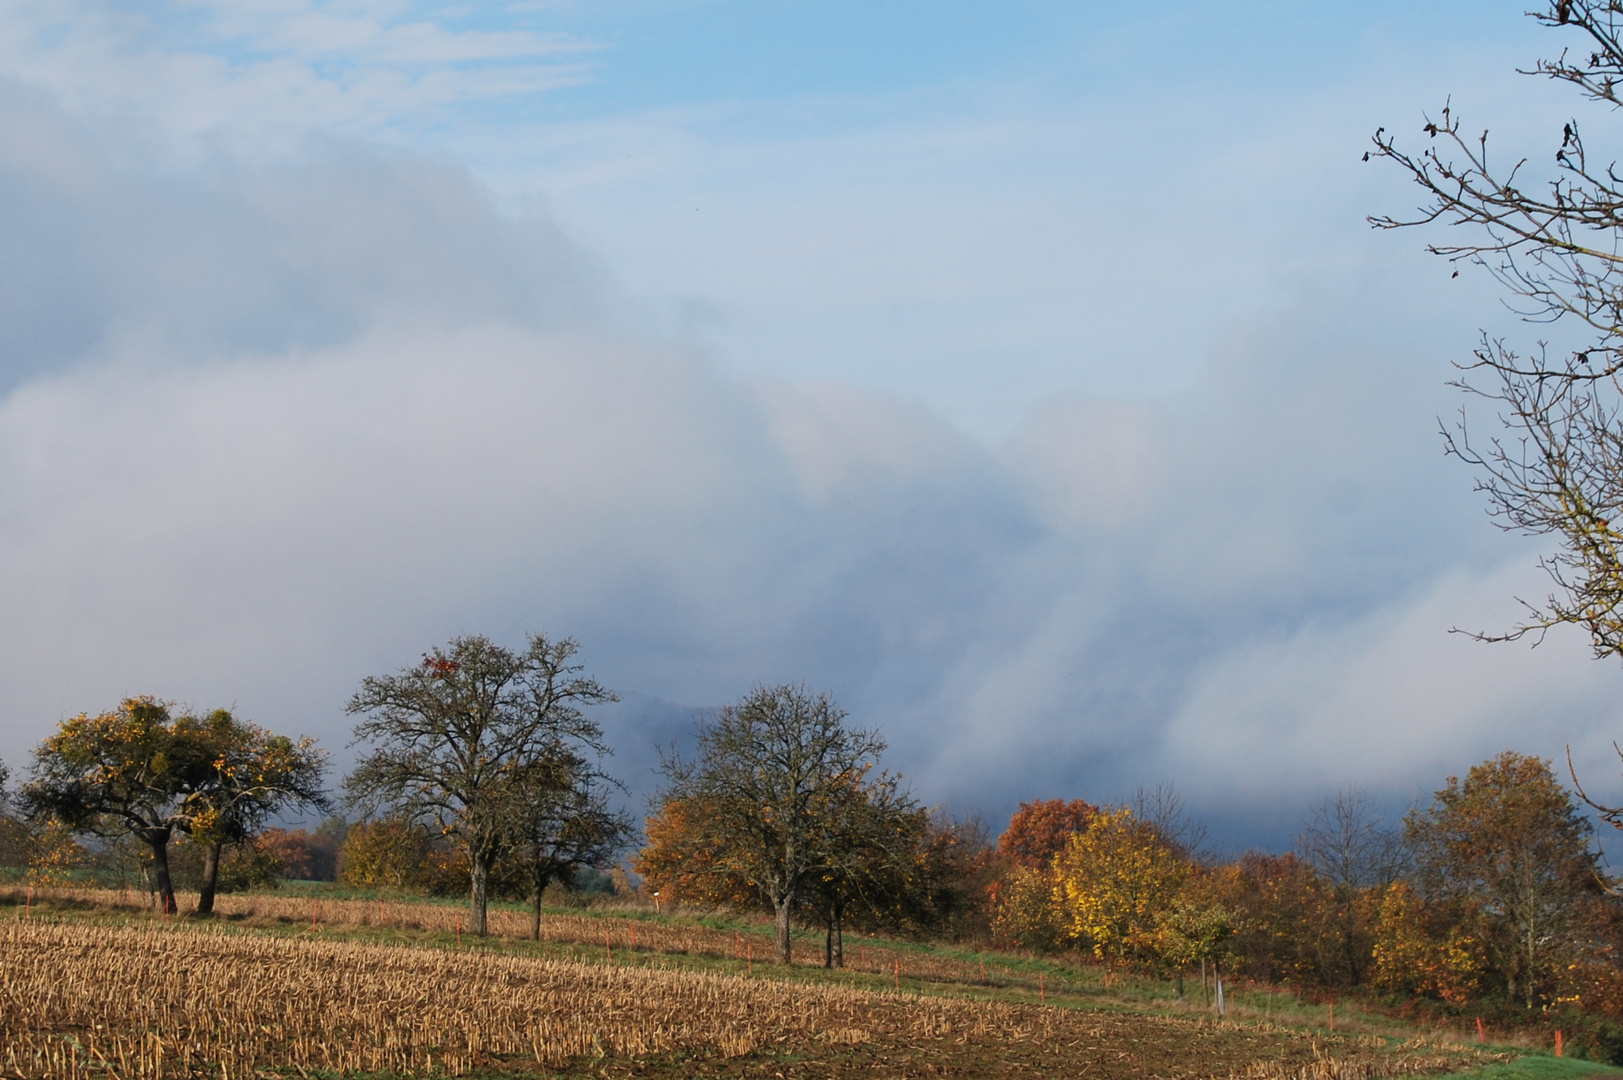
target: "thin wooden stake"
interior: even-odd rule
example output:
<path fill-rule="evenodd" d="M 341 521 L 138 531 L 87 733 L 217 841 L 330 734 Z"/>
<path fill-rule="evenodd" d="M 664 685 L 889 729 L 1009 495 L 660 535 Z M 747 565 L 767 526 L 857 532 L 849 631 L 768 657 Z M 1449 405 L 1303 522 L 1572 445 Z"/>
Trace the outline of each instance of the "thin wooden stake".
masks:
<path fill-rule="evenodd" d="M 749 943 L 746 947 L 747 955 L 747 974 L 752 976 L 753 972 L 753 943 Z"/>
<path fill-rule="evenodd" d="M 1045 977 L 1043 973 L 1039 973 L 1039 987 L 1040 1003 L 1045 1003 Z"/>
<path fill-rule="evenodd" d="M 609 932 L 606 929 L 605 934 L 605 943 L 606 955 L 609 962 L 612 962 L 612 946 Z"/>
<path fill-rule="evenodd" d="M 899 992 L 899 958 L 893 958 L 894 970 L 894 988 Z"/>
<path fill-rule="evenodd" d="M 1563 1032 L 1558 1028 L 1555 1033 L 1555 1057 L 1563 1057 Z"/>

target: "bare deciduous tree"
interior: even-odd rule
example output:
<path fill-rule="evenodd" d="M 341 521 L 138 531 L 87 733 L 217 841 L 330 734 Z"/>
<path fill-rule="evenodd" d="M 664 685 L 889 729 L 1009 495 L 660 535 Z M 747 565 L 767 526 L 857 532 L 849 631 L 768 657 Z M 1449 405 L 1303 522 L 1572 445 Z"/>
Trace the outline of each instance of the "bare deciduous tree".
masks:
<path fill-rule="evenodd" d="M 877 734 L 845 727 L 846 714 L 825 694 L 812 695 L 802 686 L 759 687 L 736 705 L 725 707 L 699 731 L 697 760 L 668 757 L 661 768 L 668 781 L 661 803 L 680 802 L 691 819 L 687 826 L 707 839 L 703 847 L 714 854 L 711 872 L 738 877 L 760 891 L 774 909 L 780 959 L 790 964 L 790 918 L 803 889 L 810 888 L 810 875 L 830 861 L 829 843 L 839 840 L 830 812 L 845 805 L 836 795 L 860 781 L 885 747 Z"/>
<path fill-rule="evenodd" d="M 1311 813 L 1296 844 L 1296 850 L 1322 877 L 1344 892 L 1388 886 L 1405 871 L 1408 859 L 1401 832 L 1388 825 L 1372 804 L 1366 788 L 1348 785 L 1327 799 Z"/>
<path fill-rule="evenodd" d="M 368 677 L 346 707 L 350 713 L 367 716 L 354 729 L 356 741 L 377 743 L 345 782 L 353 804 L 362 808 L 387 807 L 413 820 L 431 823 L 463 845 L 470 864 L 470 931 L 484 936 L 490 871 L 511 839 L 512 788 L 561 753 L 606 754 L 601 728 L 582 709 L 617 698 L 571 661 L 579 648 L 571 638 L 555 641 L 535 633 L 522 653 L 508 650 L 481 636 L 459 637 L 425 655 L 419 664 L 391 676 Z"/>
<path fill-rule="evenodd" d="M 527 897 L 532 905 L 532 939 L 540 940 L 542 898 L 550 883 L 572 884 L 580 867 L 605 868 L 636 834 L 631 821 L 609 805 L 609 791 L 620 786 L 599 769 L 592 758 L 560 744 L 527 766 L 511 771 L 506 789 L 501 792 L 506 867 L 504 884 Z"/>
<path fill-rule="evenodd" d="M 1207 826 L 1191 814 L 1174 784 L 1163 780 L 1150 789 L 1139 787 L 1129 803 L 1134 819 L 1154 829 L 1160 836 L 1180 857 L 1198 862 L 1206 856 Z"/>
<path fill-rule="evenodd" d="M 1511 640 L 1569 623 L 1586 629 L 1597 657 L 1623 652 L 1623 385 L 1623 181 L 1612 159 L 1587 147 L 1576 119 L 1566 119 L 1541 155 L 1490 158 L 1488 133 L 1467 128 L 1451 104 L 1424 122 L 1425 149 L 1409 152 L 1384 128 L 1377 130 L 1370 156 L 1395 162 L 1423 189 L 1426 200 L 1415 217 L 1372 216 L 1379 229 L 1443 223 L 1463 231 L 1428 247 L 1435 255 L 1485 268 L 1510 294 L 1510 306 L 1522 319 L 1570 336 L 1559 348 L 1543 340 L 1522 348 L 1485 332 L 1472 360 L 1462 363 L 1456 386 L 1495 405 L 1504 434 L 1475 440 L 1464 421 L 1444 430 L 1447 451 L 1475 466 L 1493 518 L 1505 530 L 1555 537 L 1559 549 L 1541 561 L 1555 588 L 1541 604 L 1524 602 L 1526 617 L 1511 630 L 1475 635 L 1485 640 Z M 1597 106 L 1617 108 L 1623 88 L 1623 6 L 1613 0 L 1555 0 L 1532 17 L 1571 36 L 1569 48 L 1523 73 L 1567 83 Z"/>

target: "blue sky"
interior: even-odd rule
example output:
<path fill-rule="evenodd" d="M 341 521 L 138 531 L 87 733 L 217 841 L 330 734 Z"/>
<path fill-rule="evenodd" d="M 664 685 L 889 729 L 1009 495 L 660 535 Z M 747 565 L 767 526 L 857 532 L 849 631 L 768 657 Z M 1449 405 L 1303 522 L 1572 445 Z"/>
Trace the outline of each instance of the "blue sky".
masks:
<path fill-rule="evenodd" d="M 1377 125 L 1408 133 L 1446 100 L 1541 167 L 1565 118 L 1583 114 L 1594 147 L 1616 128 L 1556 87 L 1514 73 L 1562 44 L 1510 4 L 1068 4 L 181 2 L 28 0 L 0 13 L 0 599 L 9 611 L 0 756 L 16 764 L 57 719 L 143 691 L 318 735 L 346 762 L 344 701 L 362 676 L 402 665 L 456 632 L 575 634 L 595 672 L 627 697 L 610 719 L 626 779 L 646 791 L 654 745 L 758 681 L 808 680 L 884 731 L 922 798 L 1001 823 L 1021 798 L 1113 799 L 1169 779 L 1234 843 L 1287 844 L 1303 811 L 1339 785 L 1363 783 L 1394 809 L 1499 749 L 1575 756 L 1592 776 L 1614 777 L 1619 671 L 1559 633 L 1539 649 L 1478 646 L 1448 629 L 1505 626 L 1520 595 L 1540 596 L 1536 543 L 1496 533 L 1435 430 L 1462 402 L 1445 384 L 1481 328 L 1522 335 L 1487 281 L 1425 257 L 1423 234 L 1375 234 L 1363 218 L 1414 204 L 1400 176 L 1359 159 Z"/>

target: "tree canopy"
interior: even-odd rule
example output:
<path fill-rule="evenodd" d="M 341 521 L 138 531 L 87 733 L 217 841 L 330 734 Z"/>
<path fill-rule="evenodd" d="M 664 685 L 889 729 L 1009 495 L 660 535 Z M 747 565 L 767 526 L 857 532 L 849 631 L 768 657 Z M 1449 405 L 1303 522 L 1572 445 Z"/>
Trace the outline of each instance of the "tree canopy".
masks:
<path fill-rule="evenodd" d="M 1519 993 L 1531 1007 L 1540 981 L 1549 977 L 1550 956 L 1581 896 L 1599 889 L 1597 857 L 1590 849 L 1591 827 L 1544 760 L 1507 751 L 1470 769 L 1463 781 L 1451 776 L 1428 807 L 1415 809 L 1405 820 L 1405 835 L 1416 856 L 1423 886 L 1434 896 L 1464 904 L 1479 920 L 1511 997 Z"/>
<path fill-rule="evenodd" d="M 583 710 L 617 698 L 573 660 L 579 648 L 573 639 L 551 640 L 543 634 L 532 634 L 522 652 L 507 649 L 482 636 L 461 636 L 425 654 L 420 662 L 393 675 L 366 678 L 347 706 L 348 713 L 365 717 L 354 728 L 355 742 L 374 744 L 345 782 L 351 802 L 364 810 L 386 809 L 410 820 L 428 822 L 461 845 L 467 856 L 470 878 L 470 930 L 485 935 L 490 874 L 499 859 L 515 842 L 515 824 L 532 805 L 520 796 L 529 783 L 557 778 L 557 762 L 608 753 L 600 726 Z"/>
<path fill-rule="evenodd" d="M 151 697 L 126 699 L 117 709 L 92 716 L 84 713 L 65 721 L 35 749 L 30 781 L 22 790 L 22 807 L 31 820 L 54 818 L 75 831 L 132 835 L 148 848 L 152 858 L 155 883 L 166 913 L 177 910 L 168 862 L 168 844 L 175 831 L 190 832 L 198 823 L 211 821 L 212 808 L 202 795 L 214 767 L 202 719 L 191 715 L 171 716 L 170 706 Z"/>
<path fill-rule="evenodd" d="M 1527 603 L 1525 621 L 1511 630 L 1479 635 L 1499 641 L 1569 623 L 1586 629 L 1597 656 L 1623 651 L 1623 390 L 1623 184 L 1611 153 L 1587 144 L 1579 120 L 1565 113 L 1549 118 L 1550 142 L 1536 155 L 1489 153 L 1489 132 L 1466 124 L 1452 101 L 1422 123 L 1423 149 L 1409 150 L 1384 126 L 1375 133 L 1370 157 L 1392 161 L 1420 187 L 1425 202 L 1412 217 L 1372 216 L 1380 229 L 1444 223 L 1456 230 L 1428 247 L 1436 255 L 1482 268 L 1509 293 L 1511 310 L 1540 328 L 1538 341 L 1520 345 L 1485 330 L 1471 359 L 1460 363 L 1459 387 L 1494 404 L 1506 436 L 1474 437 L 1464 421 L 1445 433 L 1447 450 L 1475 466 L 1494 521 L 1507 530 L 1552 536 L 1559 547 L 1541 561 L 1555 588 L 1542 603 Z M 1612 0 L 1553 0 L 1533 17 L 1564 35 L 1557 58 L 1538 62 L 1528 74 L 1568 84 L 1583 98 L 1609 112 L 1619 107 L 1623 76 L 1623 10 Z"/>
<path fill-rule="evenodd" d="M 738 703 L 723 708 L 698 731 L 697 757 L 691 761 L 672 756 L 662 764 L 667 786 L 659 801 L 662 807 L 679 802 L 683 821 L 696 837 L 691 843 L 713 860 L 705 871 L 743 882 L 758 891 L 774 910 L 779 954 L 784 963 L 790 963 L 790 919 L 816 871 L 833 865 L 848 834 L 838 821 L 885 746 L 875 733 L 846 727 L 846 713 L 826 694 L 812 694 L 800 685 L 759 686 Z"/>

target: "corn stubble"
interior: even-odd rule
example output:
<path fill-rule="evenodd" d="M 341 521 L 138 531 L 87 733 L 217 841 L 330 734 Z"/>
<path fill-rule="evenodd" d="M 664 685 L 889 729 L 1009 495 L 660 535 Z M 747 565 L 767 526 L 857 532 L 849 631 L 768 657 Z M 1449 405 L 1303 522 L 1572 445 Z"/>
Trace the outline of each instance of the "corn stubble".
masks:
<path fill-rule="evenodd" d="M 951 1032 L 1019 1038 L 1041 1037 L 1043 1025 L 1017 1009 L 695 973 L 432 949 L 254 937 L 187 928 L 112 927 L 15 921 L 0 930 L 0 1037 L 7 1074 L 67 1079 L 107 1076 L 128 1080 L 204 1074 L 227 1078 L 273 1067 L 391 1073 L 462 1072 L 497 1061 L 557 1066 L 579 1056 L 634 1056 L 680 1050 L 737 1057 L 764 1042 L 809 1037 L 833 1044 L 859 1044 L 875 1036 L 932 1039 Z"/>
<path fill-rule="evenodd" d="M 755 1051 L 864 1059 L 861 1069 L 923 1047 L 962 1075 L 1002 1075 L 1008 1070 L 987 1056 L 1015 1053 L 1024 1064 L 1086 1067 L 1108 1076 L 1240 1076 L 1252 1080 L 1355 1080 L 1441 1071 L 1461 1058 L 1426 1048 L 1392 1056 L 1369 1041 L 1339 1039 L 1334 1059 L 1305 1034 L 1241 1029 L 1233 1025 L 882 992 L 658 967 L 657 956 L 642 964 L 604 964 L 512 954 L 263 935 L 180 923 L 134 925 L 18 919 L 0 925 L 0 1068 L 6 1076 L 43 1080 L 145 1080 L 326 1074 L 457 1075 L 473 1071 L 534 1072 L 651 1055 L 688 1054 L 722 1064 Z"/>

